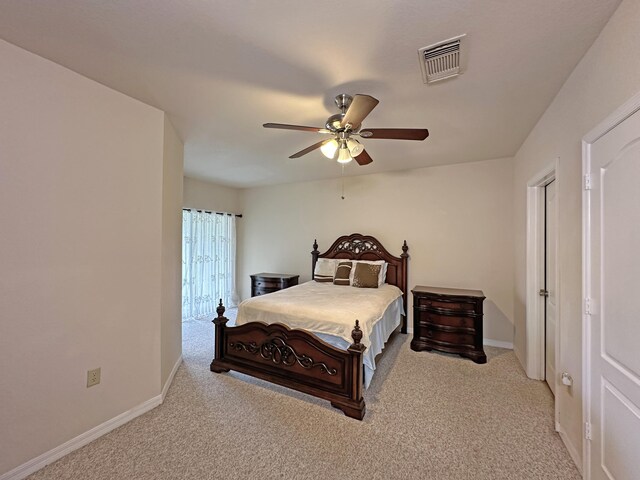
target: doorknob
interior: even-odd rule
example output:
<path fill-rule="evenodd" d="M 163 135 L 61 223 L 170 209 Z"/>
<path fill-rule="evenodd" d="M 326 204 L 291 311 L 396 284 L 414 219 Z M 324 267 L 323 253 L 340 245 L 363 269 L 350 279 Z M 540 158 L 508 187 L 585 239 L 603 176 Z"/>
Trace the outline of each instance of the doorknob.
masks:
<path fill-rule="evenodd" d="M 542 296 L 547 297 L 549 296 L 549 292 L 545 289 L 540 289 L 539 291 L 539 295 Z"/>

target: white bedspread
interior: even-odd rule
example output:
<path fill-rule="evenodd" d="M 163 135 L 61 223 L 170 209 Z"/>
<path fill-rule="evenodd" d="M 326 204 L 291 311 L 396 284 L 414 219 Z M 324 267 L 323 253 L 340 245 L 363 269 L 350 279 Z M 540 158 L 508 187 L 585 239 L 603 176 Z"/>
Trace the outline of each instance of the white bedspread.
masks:
<path fill-rule="evenodd" d="M 338 348 L 345 350 L 353 343 L 351 335 L 356 319 L 360 321 L 363 337 L 362 342 L 367 348 L 364 354 L 364 387 L 368 388 L 376 368 L 375 357 L 382 352 L 385 343 L 391 334 L 399 325 L 404 312 L 401 290 L 394 286 L 386 284 L 376 289 L 350 287 L 312 281 L 294 287 L 243 301 L 238 308 L 236 326 L 257 320 L 267 324 L 276 323 L 283 323 L 292 328 L 298 328 L 313 332 L 321 339 Z"/>
<path fill-rule="evenodd" d="M 401 289 L 386 283 L 378 288 L 358 288 L 311 281 L 266 295 L 251 298 L 239 303 L 236 325 L 257 321 L 268 323 L 283 323 L 290 327 L 339 337 L 352 344 L 351 334 L 357 318 L 363 333 L 362 343 L 369 348 L 374 324 L 381 319 L 387 307 L 402 295 Z"/>

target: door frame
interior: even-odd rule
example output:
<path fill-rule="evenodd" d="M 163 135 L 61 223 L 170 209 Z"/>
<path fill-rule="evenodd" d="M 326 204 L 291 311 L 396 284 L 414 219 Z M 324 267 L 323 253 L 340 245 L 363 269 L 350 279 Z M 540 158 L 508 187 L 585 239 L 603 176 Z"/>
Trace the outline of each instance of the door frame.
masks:
<path fill-rule="evenodd" d="M 591 424 L 591 353 L 590 349 L 591 341 L 591 332 L 589 318 L 587 311 L 587 301 L 590 297 L 591 269 L 590 256 L 591 252 L 590 235 L 590 190 L 586 188 L 586 175 L 591 173 L 591 146 L 599 139 L 640 110 L 640 91 L 607 117 L 582 138 L 582 169 L 583 179 L 582 204 L 582 321 L 582 360 L 583 366 L 582 371 L 583 425 L 584 433 L 583 438 L 587 437 L 586 426 Z M 589 441 L 583 441 L 583 480 L 590 480 L 591 476 L 590 466 L 591 454 L 591 445 Z"/>
<path fill-rule="evenodd" d="M 527 182 L 527 218 L 526 241 L 526 371 L 528 378 L 540 380 L 545 380 L 545 324 L 543 299 L 538 292 L 544 282 L 545 268 L 544 264 L 545 232 L 544 226 L 545 216 L 545 202 L 544 187 L 552 181 L 556 180 L 556 203 L 560 203 L 559 158 L 556 158 Z M 560 252 L 558 247 L 559 229 L 557 227 L 555 240 L 556 246 L 556 281 L 554 286 L 557 300 L 556 319 L 555 348 L 556 368 L 559 359 L 561 322 L 560 281 Z M 557 431 L 558 425 L 558 402 L 555 402 L 555 422 Z M 556 224 L 559 228 L 558 216 L 559 208 L 556 208 Z M 558 385 L 557 378 L 553 379 L 557 391 Z"/>

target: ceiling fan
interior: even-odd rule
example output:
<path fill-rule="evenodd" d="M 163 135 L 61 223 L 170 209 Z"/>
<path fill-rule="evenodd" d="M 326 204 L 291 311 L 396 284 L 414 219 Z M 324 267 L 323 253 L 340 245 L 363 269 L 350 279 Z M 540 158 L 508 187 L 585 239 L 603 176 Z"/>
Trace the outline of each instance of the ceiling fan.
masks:
<path fill-rule="evenodd" d="M 347 94 L 341 94 L 335 97 L 335 102 L 341 113 L 330 116 L 327 120 L 324 128 L 274 123 L 265 123 L 262 127 L 271 128 L 306 131 L 329 135 L 330 137 L 314 144 L 290 156 L 289 158 L 298 158 L 320 148 L 322 152 L 327 158 L 336 159 L 340 163 L 346 164 L 355 159 L 359 165 L 367 165 L 373 161 L 361 143 L 353 137 L 376 139 L 425 140 L 429 134 L 427 129 L 383 129 L 371 128 L 361 129 L 362 122 L 376 106 L 380 102 L 373 97 L 368 95 L 357 94 L 353 97 Z"/>

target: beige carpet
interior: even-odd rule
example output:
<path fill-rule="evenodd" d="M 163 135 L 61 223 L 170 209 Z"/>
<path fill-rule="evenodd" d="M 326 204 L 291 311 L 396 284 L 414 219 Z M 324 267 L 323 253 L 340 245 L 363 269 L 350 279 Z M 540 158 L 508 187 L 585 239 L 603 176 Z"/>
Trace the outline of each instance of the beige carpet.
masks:
<path fill-rule="evenodd" d="M 527 379 L 512 351 L 487 347 L 488 363 L 480 366 L 455 356 L 410 351 L 408 335 L 394 334 L 380 360 L 371 387 L 364 393 L 368 411 L 362 423 L 347 417 L 328 403 L 236 373 L 214 374 L 208 368 L 213 353 L 212 324 L 203 320 L 184 323 L 184 362 L 177 373 L 164 404 L 29 477 L 33 479 L 331 479 L 577 479 L 581 478 L 553 427 L 552 398 L 545 384 Z"/>

